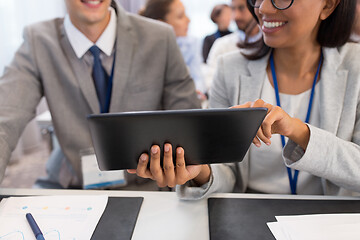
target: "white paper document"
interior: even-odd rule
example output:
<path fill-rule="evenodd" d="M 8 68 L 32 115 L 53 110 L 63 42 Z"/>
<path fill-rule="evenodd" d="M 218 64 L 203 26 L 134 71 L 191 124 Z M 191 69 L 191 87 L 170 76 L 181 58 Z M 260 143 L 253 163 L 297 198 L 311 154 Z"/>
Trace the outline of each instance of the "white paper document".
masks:
<path fill-rule="evenodd" d="M 107 205 L 108 197 L 104 195 L 96 196 L 92 195 L 68 196 L 47 196 L 25 197 L 13 197 L 2 200 L 0 204 L 0 240 L 33 240 L 35 238 L 30 226 L 25 217 L 26 213 L 31 213 L 35 219 L 46 240 L 89 240 L 91 237 Z"/>
<path fill-rule="evenodd" d="M 266 223 L 277 240 L 298 240 L 302 239 L 311 240 L 335 240 L 342 239 L 351 240 L 360 239 L 360 214 L 320 214 L 316 215 L 308 215 L 286 216 L 276 216 L 277 222 Z"/>

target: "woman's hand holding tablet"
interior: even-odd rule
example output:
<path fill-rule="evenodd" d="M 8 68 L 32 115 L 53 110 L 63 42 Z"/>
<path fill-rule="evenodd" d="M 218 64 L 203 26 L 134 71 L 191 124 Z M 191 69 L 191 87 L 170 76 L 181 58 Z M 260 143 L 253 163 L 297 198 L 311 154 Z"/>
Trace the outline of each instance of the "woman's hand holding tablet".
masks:
<path fill-rule="evenodd" d="M 174 187 L 177 185 L 184 185 L 187 181 L 192 180 L 198 185 L 200 186 L 204 184 L 209 181 L 211 172 L 209 165 L 206 164 L 202 165 L 192 165 L 186 166 L 185 161 L 184 150 L 181 146 L 176 149 L 176 160 L 174 165 L 172 149 L 172 145 L 167 142 L 164 146 L 163 168 L 161 166 L 160 147 L 157 145 L 152 145 L 150 153 L 150 168 L 148 168 L 149 160 L 148 154 L 144 153 L 140 156 L 138 164 L 137 169 L 129 169 L 128 172 L 139 176 L 143 178 L 149 178 L 157 182 L 158 187 Z"/>

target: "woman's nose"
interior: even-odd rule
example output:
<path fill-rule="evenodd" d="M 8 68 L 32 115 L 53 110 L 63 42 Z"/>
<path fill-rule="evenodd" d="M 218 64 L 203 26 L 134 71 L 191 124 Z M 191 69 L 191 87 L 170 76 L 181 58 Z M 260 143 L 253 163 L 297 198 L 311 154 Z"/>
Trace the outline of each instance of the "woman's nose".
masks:
<path fill-rule="evenodd" d="M 259 8 L 259 12 L 260 14 L 265 13 L 273 13 L 277 11 L 277 10 L 273 5 L 271 0 L 263 0 L 258 2 L 261 2 Z"/>

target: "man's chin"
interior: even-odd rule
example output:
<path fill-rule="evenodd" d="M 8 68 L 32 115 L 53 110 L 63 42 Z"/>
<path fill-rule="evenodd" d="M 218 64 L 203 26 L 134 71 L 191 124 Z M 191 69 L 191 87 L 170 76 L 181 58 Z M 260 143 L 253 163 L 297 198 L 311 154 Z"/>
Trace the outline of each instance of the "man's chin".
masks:
<path fill-rule="evenodd" d="M 245 30 L 247 26 L 244 22 L 238 22 L 240 23 L 236 22 L 238 29 L 242 31 L 246 31 Z"/>

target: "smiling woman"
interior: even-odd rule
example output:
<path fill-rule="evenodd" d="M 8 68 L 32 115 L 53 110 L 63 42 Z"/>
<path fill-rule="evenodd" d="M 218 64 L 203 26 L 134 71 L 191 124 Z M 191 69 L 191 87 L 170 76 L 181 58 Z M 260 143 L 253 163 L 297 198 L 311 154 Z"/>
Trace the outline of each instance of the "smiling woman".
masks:
<path fill-rule="evenodd" d="M 174 162 L 171 146 L 165 147 L 163 164 L 176 162 L 176 167 L 163 169 L 159 164 L 160 151 L 155 146 L 149 156 L 145 155 L 141 158 L 136 172 L 144 177 L 153 179 L 161 186 L 178 184 L 177 189 L 180 196 L 185 199 L 198 199 L 214 192 L 225 192 L 229 191 L 286 194 L 358 195 L 360 191 L 360 178 L 358 171 L 360 163 L 360 70 L 358 66 L 360 59 L 360 45 L 347 42 L 353 26 L 356 0 L 303 0 L 299 1 L 285 0 L 248 0 L 248 7 L 263 31 L 263 39 L 249 46 L 258 48 L 256 54 L 249 56 L 236 52 L 221 56 L 218 61 L 218 66 L 210 94 L 210 108 L 244 108 L 263 107 L 269 110 L 253 141 L 253 145 L 241 163 L 222 165 L 209 165 L 185 166 L 184 154 L 187 149 L 177 148 Z M 150 170 L 145 168 L 150 162 Z"/>

